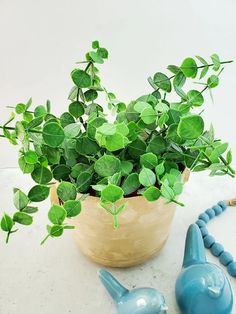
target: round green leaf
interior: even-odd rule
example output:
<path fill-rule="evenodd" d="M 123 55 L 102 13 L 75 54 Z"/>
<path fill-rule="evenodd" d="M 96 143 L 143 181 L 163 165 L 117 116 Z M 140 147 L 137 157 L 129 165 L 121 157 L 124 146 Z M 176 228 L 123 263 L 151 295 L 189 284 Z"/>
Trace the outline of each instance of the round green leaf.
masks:
<path fill-rule="evenodd" d="M 105 142 L 105 146 L 107 149 L 107 150 L 112 152 L 115 151 L 119 150 L 125 147 L 125 138 L 122 134 L 118 133 L 111 135 L 106 137 Z"/>
<path fill-rule="evenodd" d="M 59 181 L 59 180 L 63 180 L 68 178 L 71 172 L 70 166 L 69 168 L 68 166 L 61 164 L 63 165 L 60 165 L 56 166 L 53 170 L 53 176 L 55 179 Z"/>
<path fill-rule="evenodd" d="M 63 201 L 71 200 L 75 200 L 77 194 L 75 186 L 72 183 L 68 182 L 61 182 L 57 188 L 57 194 L 60 200 L 61 199 Z"/>
<path fill-rule="evenodd" d="M 200 106 L 204 103 L 204 99 L 202 95 L 199 91 L 195 90 L 190 90 L 187 94 L 188 99 L 189 103 L 193 106 Z"/>
<path fill-rule="evenodd" d="M 153 80 L 155 84 L 156 85 L 161 89 L 167 92 L 171 92 L 171 83 L 169 78 L 164 74 L 160 72 L 157 72 L 154 76 Z"/>
<path fill-rule="evenodd" d="M 64 221 L 66 217 L 67 212 L 66 211 L 62 206 L 57 205 L 53 204 L 55 205 L 52 205 L 48 213 L 48 217 L 50 221 L 54 224 L 61 225 Z"/>
<path fill-rule="evenodd" d="M 142 101 L 137 101 L 134 106 L 134 108 L 137 112 L 141 113 L 144 109 L 148 108 L 152 108 L 152 107 L 149 103 Z"/>
<path fill-rule="evenodd" d="M 23 209 L 28 205 L 29 201 L 28 197 L 20 190 L 18 188 L 14 194 L 14 199 L 13 199 L 15 207 L 19 210 L 22 210 Z"/>
<path fill-rule="evenodd" d="M 159 189 L 153 186 L 151 186 L 147 188 L 143 194 L 143 195 L 148 201 L 153 202 L 151 201 L 156 201 L 161 195 L 161 193 Z"/>
<path fill-rule="evenodd" d="M 39 167 L 36 167 L 34 171 L 33 171 L 31 175 L 33 180 L 37 183 L 42 184 L 46 184 L 52 180 L 52 175 L 51 171 L 47 168 L 42 166 L 37 166 Z"/>
<path fill-rule="evenodd" d="M 117 158 L 113 156 L 109 155 L 105 155 L 101 157 L 95 162 L 94 169 L 97 174 L 102 177 L 106 177 L 111 176 L 116 173 L 120 171 L 120 160 Z"/>
<path fill-rule="evenodd" d="M 139 177 L 140 176 L 136 173 L 133 173 L 129 175 L 128 176 L 124 181 L 122 185 L 122 188 L 124 192 L 124 195 L 128 195 L 133 193 L 133 192 L 137 191 L 140 186 Z"/>
<path fill-rule="evenodd" d="M 78 200 L 69 200 L 65 202 L 63 206 L 65 209 L 67 213 L 67 217 L 74 217 L 80 214 L 81 210 L 81 202 Z"/>
<path fill-rule="evenodd" d="M 53 148 L 60 146 L 64 140 L 65 136 L 64 132 L 61 126 L 54 122 L 53 122 L 46 124 L 43 129 L 43 138 L 46 144 L 51 147 L 55 147 Z"/>
<path fill-rule="evenodd" d="M 77 119 L 83 115 L 84 113 L 84 104 L 82 102 L 74 101 L 76 102 L 72 102 L 69 106 L 69 113 Z"/>
<path fill-rule="evenodd" d="M 119 187 L 115 185 L 111 184 L 109 185 L 101 191 L 101 197 L 102 201 L 104 201 L 114 203 L 123 197 L 124 191 Z"/>
<path fill-rule="evenodd" d="M 24 174 L 28 173 L 32 173 L 33 169 L 34 171 L 34 166 L 35 165 L 31 164 L 26 163 L 26 162 L 23 156 L 19 158 L 18 163 L 18 164 L 20 168 Z"/>
<path fill-rule="evenodd" d="M 101 55 L 96 52 L 92 51 L 93 52 L 89 52 L 89 55 L 94 62 L 97 63 L 101 64 L 104 63 L 103 58 L 100 56 Z"/>
<path fill-rule="evenodd" d="M 219 82 L 219 77 L 215 75 L 212 75 L 208 78 L 207 83 L 209 88 L 214 88 L 218 86 Z"/>
<path fill-rule="evenodd" d="M 10 232 L 11 231 L 14 224 L 13 220 L 12 219 L 9 215 L 5 214 L 4 214 L 1 220 L 1 229 L 6 232 Z"/>
<path fill-rule="evenodd" d="M 15 110 L 17 114 L 21 114 L 25 112 L 26 108 L 26 105 L 22 103 L 18 103 L 20 104 L 17 104 Z"/>
<path fill-rule="evenodd" d="M 77 69 L 75 69 L 71 74 L 72 79 L 76 86 L 78 86 L 80 88 L 89 88 L 91 85 L 91 78 L 85 71 Z"/>
<path fill-rule="evenodd" d="M 145 167 L 151 169 L 156 168 L 154 167 L 158 164 L 158 160 L 156 155 L 150 152 L 145 154 L 144 153 L 141 157 L 140 155 L 140 164 Z"/>
<path fill-rule="evenodd" d="M 133 165 L 132 162 L 124 160 L 122 161 L 121 162 L 121 172 L 123 176 L 125 176 L 131 173 L 132 169 L 133 169 Z"/>
<path fill-rule="evenodd" d="M 42 147 L 41 148 L 44 155 L 47 159 L 49 163 L 49 164 L 54 165 L 59 164 L 60 160 L 60 153 L 59 149 L 47 146 L 48 145 L 42 145 Z"/>
<path fill-rule="evenodd" d="M 164 152 L 165 152 L 166 149 L 168 145 L 164 138 L 160 136 L 154 136 L 149 143 L 147 150 L 149 152 L 151 152 L 155 154 L 156 155 L 158 155 Z"/>
<path fill-rule="evenodd" d="M 94 101 L 98 96 L 98 92 L 96 90 L 90 89 L 91 90 L 87 90 L 84 94 L 86 101 L 89 102 Z"/>
<path fill-rule="evenodd" d="M 187 116 L 181 117 L 177 130 L 178 135 L 183 139 L 185 140 L 189 140 L 196 139 L 200 136 L 201 136 L 204 130 L 204 122 L 201 116 L 195 115 L 189 115 L 191 116 Z"/>
<path fill-rule="evenodd" d="M 115 134 L 116 130 L 116 126 L 114 124 L 110 123 L 104 123 L 104 124 L 97 128 L 97 132 L 98 132 L 104 135 L 111 135 Z"/>
<path fill-rule="evenodd" d="M 38 157 L 36 153 L 37 152 L 35 152 L 31 150 L 30 150 L 24 153 L 24 159 L 26 163 L 31 164 L 36 164 L 38 161 Z"/>
<path fill-rule="evenodd" d="M 140 155 L 144 154 L 146 151 L 146 144 L 142 139 L 138 138 L 137 139 L 132 142 L 132 143 L 128 145 L 128 152 L 131 157 L 135 159 L 138 159 Z"/>
<path fill-rule="evenodd" d="M 77 190 L 82 193 L 88 192 L 87 191 L 90 187 L 90 185 L 92 181 L 93 175 L 92 173 L 88 171 L 83 171 L 85 172 L 80 173 L 78 177 L 76 182 Z"/>
<path fill-rule="evenodd" d="M 75 138 L 79 135 L 81 127 L 81 125 L 77 123 L 73 123 L 68 125 L 64 128 L 65 137 L 71 139 L 71 138 Z"/>
<path fill-rule="evenodd" d="M 35 118 L 38 117 L 44 117 L 47 113 L 47 109 L 42 105 L 38 106 L 37 106 L 34 111 L 34 114 Z"/>
<path fill-rule="evenodd" d="M 157 114 L 153 108 L 147 108 L 142 111 L 140 116 L 142 120 L 145 124 L 149 124 L 153 123 L 156 119 L 157 118 Z"/>
<path fill-rule="evenodd" d="M 100 148 L 96 142 L 90 139 L 86 136 L 85 136 L 78 138 L 76 142 L 76 151 L 81 154 L 84 155 L 96 155 L 100 149 Z"/>
<path fill-rule="evenodd" d="M 65 128 L 67 125 L 75 123 L 75 120 L 73 116 L 68 112 L 64 112 L 60 117 L 60 122 L 62 127 Z"/>
<path fill-rule="evenodd" d="M 50 228 L 50 232 L 49 233 L 51 237 L 59 237 L 63 234 L 64 230 L 63 226 L 59 225 L 55 225 Z"/>
<path fill-rule="evenodd" d="M 33 221 L 33 218 L 29 215 L 27 213 L 21 212 L 16 212 L 13 217 L 13 220 L 18 223 L 24 225 L 31 225 Z"/>
<path fill-rule="evenodd" d="M 186 77 L 188 77 L 195 78 L 197 74 L 197 69 L 198 71 L 197 65 L 194 59 L 190 58 L 186 58 L 182 63 L 180 68 L 181 68 L 182 71 Z"/>
<path fill-rule="evenodd" d="M 154 185 L 156 181 L 156 177 L 153 171 L 147 168 L 143 168 L 140 173 L 139 176 L 139 180 L 142 185 L 147 187 L 150 186 Z"/>
<path fill-rule="evenodd" d="M 89 138 L 94 139 L 95 139 L 95 136 L 97 128 L 101 126 L 102 125 L 107 122 L 107 120 L 101 117 L 96 117 L 98 118 L 93 119 L 88 122 L 87 129 L 87 133 Z"/>
<path fill-rule="evenodd" d="M 37 185 L 32 188 L 31 189 L 28 194 L 29 199 L 33 202 L 40 202 L 46 199 L 49 195 L 49 191 L 50 191 L 49 187 L 41 185 Z"/>

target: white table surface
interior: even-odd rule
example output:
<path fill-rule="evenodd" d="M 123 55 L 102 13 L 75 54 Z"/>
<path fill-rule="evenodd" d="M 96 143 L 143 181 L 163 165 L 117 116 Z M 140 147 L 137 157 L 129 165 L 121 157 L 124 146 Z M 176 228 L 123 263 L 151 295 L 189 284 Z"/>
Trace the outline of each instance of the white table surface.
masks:
<path fill-rule="evenodd" d="M 47 212 L 49 205 L 49 201 L 45 201 L 40 207 L 40 211 L 35 216 L 34 226 L 28 227 L 22 227 L 17 233 L 12 235 L 9 244 L 5 246 L 4 239 L 5 234 L 0 233 L 0 314 L 64 314 L 68 313 L 79 314 L 91 314 L 95 313 L 104 314 L 112 314 L 116 312 L 113 302 L 107 294 L 98 279 L 97 272 L 100 266 L 91 262 L 81 254 L 72 236 L 72 232 L 68 231 L 61 239 L 51 239 L 43 246 L 38 245 L 46 233 L 45 227 L 47 220 Z M 157 257 L 140 266 L 128 269 L 112 269 L 113 274 L 125 285 L 129 288 L 141 286 L 148 286 L 158 288 L 165 296 L 171 314 L 179 314 L 174 295 L 174 284 L 182 262 L 184 241 L 187 228 L 203 210 L 215 204 L 218 200 L 236 197 L 236 185 L 233 179 L 226 177 L 211 178 L 205 173 L 192 175 L 180 200 L 187 205 L 183 208 L 178 207 L 174 220 L 170 237 L 165 247 Z M 26 175 L 21 174 L 18 169 L 0 169 L 0 213 L 13 210 L 12 199 L 12 187 L 18 187 L 28 191 L 33 181 Z M 209 224 L 209 230 L 236 258 L 236 232 L 235 228 L 236 214 L 236 208 L 232 207 Z M 236 279 L 230 278 L 234 295 L 236 291 Z M 208 260 L 217 263 L 217 259 L 208 254 Z M 236 306 L 232 312 L 236 312 Z"/>

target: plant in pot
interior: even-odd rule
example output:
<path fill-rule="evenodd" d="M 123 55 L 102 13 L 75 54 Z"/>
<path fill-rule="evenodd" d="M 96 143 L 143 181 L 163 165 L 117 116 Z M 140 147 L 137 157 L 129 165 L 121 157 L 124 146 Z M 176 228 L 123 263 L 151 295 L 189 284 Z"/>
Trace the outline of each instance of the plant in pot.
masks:
<path fill-rule="evenodd" d="M 169 75 L 158 72 L 148 79 L 153 91 L 127 104 L 118 100 L 115 95 L 102 86 L 97 65 L 103 63 L 108 57 L 108 51 L 100 46 L 98 41 L 93 41 L 92 50 L 86 54 L 85 61 L 78 62 L 79 68 L 72 70 L 71 77 L 74 84 L 70 92 L 68 110 L 58 117 L 51 112 L 50 101 L 31 110 L 32 100 L 17 104 L 8 121 L 2 127 L 2 137 L 7 138 L 12 145 L 20 145 L 18 164 L 23 173 L 30 174 L 36 184 L 26 193 L 17 188 L 14 189 L 14 204 L 17 211 L 11 215 L 4 213 L 1 222 L 1 228 L 6 234 L 7 242 L 11 234 L 17 231 L 18 225 L 31 225 L 38 209 L 35 203 L 45 200 L 51 192 L 52 205 L 48 213 L 50 223 L 47 227 L 47 234 L 42 243 L 51 237 L 60 237 L 66 229 L 76 228 L 76 236 L 82 251 L 96 262 L 111 266 L 129 266 L 142 262 L 160 250 L 167 239 L 176 204 L 184 205 L 177 200 L 183 189 L 184 174 L 186 170 L 197 171 L 210 170 L 210 175 L 229 175 L 234 178 L 235 172 L 231 166 L 232 156 L 227 144 L 215 139 L 213 127 L 206 131 L 202 116 L 205 93 L 216 87 L 223 69 L 222 65 L 231 61 L 221 61 L 217 54 L 212 54 L 210 63 L 201 57 L 184 59 L 180 66 L 168 65 Z M 193 88 L 186 91 L 186 81 L 196 79 L 197 75 L 200 89 Z M 107 101 L 98 97 L 103 93 Z"/>

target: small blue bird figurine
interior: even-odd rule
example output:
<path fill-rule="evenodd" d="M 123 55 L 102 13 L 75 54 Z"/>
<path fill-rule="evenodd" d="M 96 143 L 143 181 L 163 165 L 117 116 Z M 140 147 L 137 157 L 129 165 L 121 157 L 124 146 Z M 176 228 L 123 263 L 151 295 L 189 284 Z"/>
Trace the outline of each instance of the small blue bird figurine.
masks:
<path fill-rule="evenodd" d="M 219 267 L 206 261 L 204 246 L 200 230 L 196 224 L 191 224 L 188 230 L 186 238 L 184 259 L 183 264 L 183 268 L 176 282 L 176 299 L 182 314 L 229 314 L 232 312 L 233 302 L 233 296 L 230 284 L 223 272 Z"/>
<path fill-rule="evenodd" d="M 116 303 L 118 310 L 118 314 L 166 314 L 168 309 L 165 302 L 164 298 L 156 289 L 150 288 L 140 288 L 134 289 L 130 291 L 121 285 L 108 271 L 104 270 L 99 270 L 99 276 L 103 284 L 113 299 Z"/>

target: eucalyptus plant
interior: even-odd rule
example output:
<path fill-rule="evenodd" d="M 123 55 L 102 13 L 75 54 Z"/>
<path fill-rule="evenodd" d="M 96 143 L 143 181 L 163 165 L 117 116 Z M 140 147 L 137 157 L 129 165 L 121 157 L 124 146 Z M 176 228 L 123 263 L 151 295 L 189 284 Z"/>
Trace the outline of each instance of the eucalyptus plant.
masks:
<path fill-rule="evenodd" d="M 61 205 L 52 204 L 47 216 L 51 224 L 47 226 L 47 234 L 42 244 L 50 237 L 60 237 L 65 230 L 74 228 L 66 219 L 80 215 L 82 202 L 88 194 L 98 198 L 101 208 L 113 217 L 114 227 L 118 227 L 118 216 L 125 208 L 125 202 L 118 202 L 123 198 L 141 195 L 151 202 L 163 197 L 168 202 L 173 202 L 182 205 L 177 199 L 183 188 L 181 174 L 185 168 L 196 171 L 210 170 L 210 176 L 227 174 L 234 178 L 235 172 L 231 166 L 232 156 L 227 144 L 215 138 L 213 127 L 206 131 L 202 116 L 205 92 L 210 92 L 218 86 L 224 65 L 233 61 L 221 61 L 217 54 L 212 55 L 209 62 L 199 56 L 184 59 L 180 66 L 172 65 L 167 66 L 170 76 L 159 71 L 147 79 L 152 89 L 149 94 L 143 95 L 127 104 L 118 100 L 116 96 L 102 86 L 97 65 L 103 64 L 108 57 L 108 51 L 100 46 L 99 41 L 93 41 L 92 49 L 71 73 L 73 86 L 69 94 L 69 108 L 59 118 L 51 112 L 50 101 L 31 109 L 32 99 L 16 105 L 7 122 L 1 126 L 2 132 L 0 136 L 8 139 L 11 144 L 20 146 L 18 164 L 24 174 L 30 174 L 36 184 L 26 193 L 15 187 L 14 192 L 14 204 L 17 211 L 12 215 L 4 214 L 1 220 L 1 229 L 7 233 L 7 242 L 10 235 L 17 231 L 17 225 L 32 225 L 33 216 L 38 210 L 37 203 L 45 200 L 49 196 L 51 184 L 57 184 L 57 194 Z M 187 81 L 199 84 L 200 88 L 187 88 Z M 98 96 L 105 93 L 106 105 Z"/>

